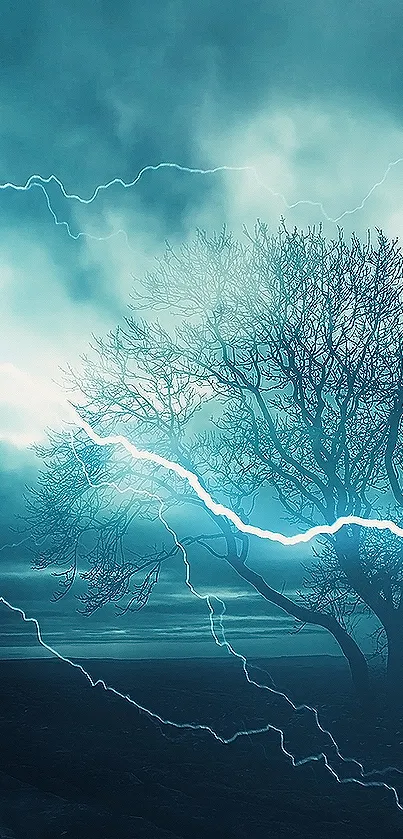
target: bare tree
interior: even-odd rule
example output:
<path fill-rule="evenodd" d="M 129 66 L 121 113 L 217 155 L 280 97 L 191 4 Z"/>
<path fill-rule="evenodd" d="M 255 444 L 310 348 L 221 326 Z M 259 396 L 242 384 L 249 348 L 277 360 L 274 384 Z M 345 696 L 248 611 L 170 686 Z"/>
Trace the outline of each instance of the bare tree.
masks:
<path fill-rule="evenodd" d="M 69 370 L 69 382 L 86 396 L 80 412 L 100 434 L 120 431 L 137 444 L 173 459 L 197 475 L 202 485 L 249 522 L 255 502 L 267 488 L 276 494 L 290 522 L 304 529 L 350 514 L 378 517 L 393 502 L 397 518 L 403 504 L 400 474 L 403 463 L 403 449 L 399 434 L 403 405 L 402 312 L 403 257 L 397 244 L 377 231 L 377 247 L 354 236 L 348 246 L 340 229 L 336 241 L 326 241 L 320 228 L 289 232 L 283 222 L 275 236 L 259 221 L 252 235 L 245 229 L 245 243 L 239 243 L 226 229 L 211 238 L 200 230 L 194 242 L 175 252 L 169 245 L 156 270 L 136 282 L 132 305 L 135 314 L 105 339 L 95 339 L 92 356 L 84 359 L 84 374 L 78 378 Z M 389 685 L 403 684 L 403 648 L 402 547 L 400 540 L 351 525 L 321 540 L 315 564 L 308 570 L 303 591 L 294 600 L 270 586 L 270 546 L 265 579 L 247 565 L 251 540 L 224 518 L 215 517 L 184 482 L 153 464 L 136 462 L 114 446 L 98 448 L 81 429 L 73 431 L 71 440 L 56 434 L 38 452 L 48 463 L 29 502 L 28 523 L 43 546 L 35 560 L 37 567 L 60 566 L 61 595 L 73 585 L 82 554 L 89 566 L 79 573 L 88 586 L 81 598 L 86 615 L 114 600 L 125 611 L 145 606 L 164 563 L 180 549 L 167 542 L 135 554 L 133 529 L 156 515 L 154 495 L 160 496 L 167 511 L 171 506 L 190 511 L 193 530 L 180 537 L 185 546 L 207 550 L 219 561 L 225 561 L 265 599 L 294 617 L 299 624 L 314 624 L 331 632 L 348 660 L 357 693 L 364 702 L 369 696 L 368 664 L 354 636 L 354 619 L 369 614 L 376 617 L 387 649 Z M 207 405 L 212 415 L 209 430 L 198 430 Z M 138 320 L 142 306 L 153 316 Z M 120 496 L 115 489 L 131 488 Z"/>

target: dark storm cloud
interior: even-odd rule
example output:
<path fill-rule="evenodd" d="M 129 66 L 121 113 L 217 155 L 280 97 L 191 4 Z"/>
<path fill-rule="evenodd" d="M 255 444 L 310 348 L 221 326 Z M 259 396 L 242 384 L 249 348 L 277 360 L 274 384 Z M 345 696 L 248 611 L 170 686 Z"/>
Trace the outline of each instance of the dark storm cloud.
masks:
<path fill-rule="evenodd" d="M 193 2 L 166 3 L 73 3 L 27 2 L 3 6 L 0 40 L 2 127 L 0 138 L 0 180 L 23 183 L 31 173 L 58 174 L 68 189 L 89 196 L 96 185 L 118 175 L 129 181 L 144 165 L 170 159 L 189 165 L 209 165 L 195 138 L 205 114 L 212 110 L 217 127 L 227 130 L 234 122 L 245 120 L 271 102 L 347 99 L 351 97 L 358 104 L 368 100 L 400 114 L 403 58 L 400 37 L 403 12 L 399 3 L 388 4 L 387 11 L 378 3 L 268 3 Z M 51 230 L 51 221 L 42 193 L 35 187 L 28 195 L 3 193 L 0 202 L 2 226 L 19 220 L 32 228 L 63 266 L 59 280 L 74 301 L 90 300 L 94 305 L 118 312 L 112 286 L 102 270 L 91 276 L 91 267 L 82 267 L 84 242 L 70 243 L 63 228 Z M 219 180 L 162 171 L 145 175 L 130 195 L 124 196 L 118 188 L 97 200 L 97 209 L 90 207 L 88 218 L 113 201 L 137 203 L 138 210 L 150 213 L 161 222 L 160 238 L 183 233 L 190 208 L 192 212 L 218 190 Z M 74 213 L 78 205 L 66 205 L 55 188 L 51 191 L 62 218 L 71 221 L 75 233 Z"/>
<path fill-rule="evenodd" d="M 55 171 L 72 187 L 86 189 L 118 173 L 127 178 L 147 162 L 172 158 L 188 164 L 194 157 L 192 129 L 205 98 L 212 98 L 224 121 L 231 121 L 236 114 L 250 115 L 271 97 L 318 98 L 323 95 L 376 99 L 400 112 L 403 57 L 400 35 L 403 13 L 400 3 L 354 2 L 279 3 L 267 2 L 242 3 L 186 2 L 178 3 L 67 3 L 60 6 L 48 2 L 15 4 L 4 7 L 0 46 L 2 69 L 3 134 L 0 146 L 2 176 L 18 180 L 34 171 Z M 160 190 L 157 178 L 152 195 Z"/>

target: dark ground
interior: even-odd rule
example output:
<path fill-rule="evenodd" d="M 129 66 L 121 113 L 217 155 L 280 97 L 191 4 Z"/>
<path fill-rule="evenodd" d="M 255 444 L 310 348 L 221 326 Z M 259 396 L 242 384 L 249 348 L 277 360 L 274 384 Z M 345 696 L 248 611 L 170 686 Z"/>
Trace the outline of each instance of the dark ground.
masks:
<path fill-rule="evenodd" d="M 223 745 L 204 732 L 194 733 L 156 724 L 127 703 L 97 687 L 92 689 L 81 673 L 56 660 L 0 661 L 1 690 L 0 699 L 0 839 L 169 839 L 189 837 L 196 839 L 274 839 L 291 836 L 300 839 L 375 839 L 403 836 L 403 814 L 396 806 L 392 793 L 380 788 L 365 789 L 353 783 L 338 784 L 320 761 L 295 768 L 281 751 L 277 732 L 240 738 L 231 745 Z M 211 724 L 222 736 L 230 736 L 238 728 L 262 726 L 268 722 L 286 727 L 286 746 L 301 758 L 327 746 L 327 753 L 344 778 L 355 769 L 339 762 L 326 738 L 317 736 L 310 713 L 292 713 L 285 702 L 246 684 L 240 664 L 232 660 L 195 660 L 175 661 L 83 661 L 88 671 L 171 720 L 201 722 Z M 295 702 L 313 702 L 319 709 L 324 726 L 329 726 L 345 756 L 361 757 L 367 769 L 396 765 L 403 768 L 403 736 L 397 726 L 382 723 L 380 718 L 366 721 L 353 701 L 348 671 L 343 659 L 315 657 L 259 661 L 271 673 L 278 687 L 289 691 Z M 393 772 L 385 780 L 399 786 L 403 798 L 403 777 Z M 265 675 L 253 669 L 252 675 L 260 681 Z"/>

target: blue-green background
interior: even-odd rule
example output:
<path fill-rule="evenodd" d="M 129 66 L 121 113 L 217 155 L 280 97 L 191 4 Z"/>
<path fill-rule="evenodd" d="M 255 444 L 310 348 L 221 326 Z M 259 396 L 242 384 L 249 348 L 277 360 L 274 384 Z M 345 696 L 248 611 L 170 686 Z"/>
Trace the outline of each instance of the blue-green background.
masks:
<path fill-rule="evenodd" d="M 21 185 L 34 173 L 47 177 L 54 172 L 68 191 L 89 198 L 96 185 L 117 177 L 130 182 L 142 167 L 167 161 L 198 168 L 254 166 L 256 173 L 187 174 L 172 169 L 147 172 L 130 191 L 115 185 L 89 205 L 66 201 L 53 183 L 48 190 L 58 218 L 68 221 L 73 234 L 83 231 L 102 238 L 119 229 L 127 231 L 130 249 L 122 233 L 105 241 L 83 237 L 70 239 L 64 226 L 55 226 L 39 187 L 25 191 L 0 190 L 0 362 L 8 362 L 44 382 L 58 377 L 59 364 L 75 364 L 94 333 L 103 334 L 123 317 L 134 273 L 140 276 L 163 250 L 166 237 L 174 244 L 191 239 L 198 225 L 212 232 L 226 222 L 238 235 L 259 216 L 275 229 L 283 213 L 289 226 L 323 222 L 326 235 L 335 236 L 337 217 L 348 237 L 354 229 L 362 238 L 368 228 L 382 227 L 388 235 L 402 235 L 403 162 L 386 168 L 403 156 L 402 41 L 403 8 L 399 2 L 227 2 L 69 2 L 22 2 L 1 4 L 0 51 L 0 182 Z M 178 560 L 166 571 L 145 612 L 117 619 L 109 608 L 86 620 L 76 614 L 74 597 L 53 605 L 49 600 L 54 584 L 48 574 L 30 571 L 26 544 L 0 551 L 1 594 L 40 619 L 45 639 L 69 655 L 168 656 L 220 654 L 210 637 L 206 606 L 193 600 L 184 585 L 184 569 Z M 292 622 L 254 596 L 228 572 L 197 564 L 194 581 L 227 600 L 229 640 L 249 654 L 337 653 L 331 638 L 307 629 L 296 637 L 287 634 Z M 50 418 L 46 404 L 11 404 L 5 385 L 0 390 L 1 545 L 19 540 L 12 534 L 25 483 L 34 483 L 38 463 L 26 447 L 15 445 L 15 432 L 39 439 Z M 283 585 L 291 593 L 299 583 L 299 561 L 310 552 L 254 545 L 253 561 L 274 585 Z M 0 611 L 1 656 L 40 655 L 33 631 L 3 607 Z M 278 509 L 269 506 L 265 513 L 265 526 L 278 526 Z"/>

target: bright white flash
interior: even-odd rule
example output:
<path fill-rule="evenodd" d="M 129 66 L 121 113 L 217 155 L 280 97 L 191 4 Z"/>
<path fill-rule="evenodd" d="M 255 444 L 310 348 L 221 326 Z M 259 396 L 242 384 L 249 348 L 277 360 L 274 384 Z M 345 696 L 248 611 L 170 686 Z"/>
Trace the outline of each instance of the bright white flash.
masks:
<path fill-rule="evenodd" d="M 0 363 L 0 440 L 19 448 L 26 448 L 31 445 L 42 441 L 44 437 L 44 427 L 61 428 L 63 424 L 63 419 L 66 415 L 67 401 L 63 399 L 60 389 L 54 384 L 43 378 L 32 376 L 10 363 Z"/>

